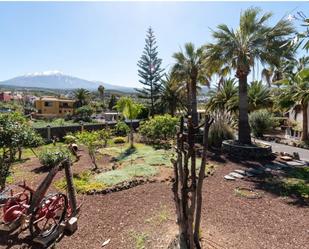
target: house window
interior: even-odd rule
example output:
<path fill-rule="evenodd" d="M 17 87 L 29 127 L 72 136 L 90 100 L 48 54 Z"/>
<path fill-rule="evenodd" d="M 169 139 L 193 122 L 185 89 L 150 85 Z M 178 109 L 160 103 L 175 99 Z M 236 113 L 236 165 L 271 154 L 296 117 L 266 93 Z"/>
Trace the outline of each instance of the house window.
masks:
<path fill-rule="evenodd" d="M 47 107 L 52 107 L 53 106 L 53 102 L 44 102 L 44 106 Z"/>
<path fill-rule="evenodd" d="M 59 111 L 60 115 L 62 112 L 60 109 Z"/>
<path fill-rule="evenodd" d="M 64 102 L 63 104 L 62 102 L 62 107 L 64 108 L 68 108 L 69 107 L 68 103 Z"/>

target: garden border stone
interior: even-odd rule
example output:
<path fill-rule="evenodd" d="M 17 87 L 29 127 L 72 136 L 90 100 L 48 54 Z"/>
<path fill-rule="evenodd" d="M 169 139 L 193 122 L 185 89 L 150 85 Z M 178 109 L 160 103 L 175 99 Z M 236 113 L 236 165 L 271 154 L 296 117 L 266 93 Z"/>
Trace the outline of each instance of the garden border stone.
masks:
<path fill-rule="evenodd" d="M 223 152 L 228 154 L 233 157 L 244 159 L 259 159 L 269 157 L 272 155 L 272 149 L 271 145 L 263 144 L 263 148 L 262 146 L 254 145 L 243 145 L 235 144 L 235 140 L 226 140 L 222 142 L 222 150 Z"/>

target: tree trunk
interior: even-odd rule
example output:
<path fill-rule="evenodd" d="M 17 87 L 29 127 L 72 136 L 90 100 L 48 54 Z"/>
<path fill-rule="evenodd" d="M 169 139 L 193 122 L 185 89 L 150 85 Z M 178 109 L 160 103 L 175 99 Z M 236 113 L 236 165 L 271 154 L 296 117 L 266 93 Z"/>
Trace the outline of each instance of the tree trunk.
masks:
<path fill-rule="evenodd" d="M 188 117 L 188 126 L 189 130 L 187 144 L 184 138 L 183 127 L 183 118 L 181 119 L 180 132 L 177 133 L 177 144 L 176 148 L 177 156 L 177 160 L 172 160 L 174 168 L 175 180 L 172 187 L 176 209 L 177 219 L 177 223 L 179 227 L 179 236 L 181 247 L 179 248 L 189 249 L 200 248 L 199 237 L 199 233 L 201 216 L 202 194 L 202 186 L 205 175 L 206 159 L 206 152 L 208 144 L 207 142 L 209 127 L 211 124 L 210 118 L 206 119 L 204 130 L 204 145 L 202 162 L 197 181 L 196 176 L 195 151 L 194 146 L 194 134 L 197 130 L 197 126 L 194 130 L 193 125 L 192 118 Z M 189 171 L 189 160 L 191 163 L 191 171 Z M 193 154 L 194 158 L 191 158 Z"/>
<path fill-rule="evenodd" d="M 238 138 L 240 143 L 245 144 L 251 144 L 250 128 L 248 118 L 248 106 L 247 85 L 247 74 L 245 74 L 238 77 L 239 79 L 239 111 L 238 132 Z"/>
<path fill-rule="evenodd" d="M 77 213 L 77 203 L 76 192 L 73 180 L 73 175 L 71 165 L 72 165 L 70 161 L 69 160 L 64 163 L 65 173 L 67 185 L 68 194 L 70 206 L 72 210 L 72 216 L 75 216 Z"/>
<path fill-rule="evenodd" d="M 133 128 L 133 123 L 131 118 L 130 123 L 130 147 L 133 148 L 134 146 L 134 142 L 133 139 L 134 141 Z"/>
<path fill-rule="evenodd" d="M 202 201 L 202 191 L 203 183 L 205 176 L 206 161 L 207 157 L 208 143 L 208 139 L 209 129 L 214 120 L 207 116 L 205 121 L 203 139 L 203 148 L 202 159 L 199 174 L 196 193 L 196 205 L 195 220 L 194 235 L 194 239 L 195 245 L 197 249 L 201 249 L 201 247 L 199 241 L 200 237 L 199 236 L 201 219 Z"/>
<path fill-rule="evenodd" d="M 96 165 L 96 161 L 95 152 L 89 152 L 90 157 L 92 161 L 94 168 L 93 170 L 97 170 L 98 168 L 97 163 Z"/>
<path fill-rule="evenodd" d="M 10 163 L 6 162 L 4 158 L 0 159 L 0 192 L 5 189 L 6 183 L 6 179 L 9 174 Z"/>
<path fill-rule="evenodd" d="M 303 103 L 302 106 L 303 117 L 302 126 L 302 132 L 301 141 L 305 141 L 308 140 L 308 103 L 306 102 L 307 103 Z"/>
<path fill-rule="evenodd" d="M 22 155 L 22 148 L 20 147 L 18 147 L 18 160 L 21 161 Z"/>
<path fill-rule="evenodd" d="M 191 92 L 190 96 L 191 100 L 191 111 L 192 121 L 193 127 L 197 127 L 198 125 L 198 120 L 197 103 L 197 83 L 195 78 L 191 79 L 191 86 L 190 88 Z"/>

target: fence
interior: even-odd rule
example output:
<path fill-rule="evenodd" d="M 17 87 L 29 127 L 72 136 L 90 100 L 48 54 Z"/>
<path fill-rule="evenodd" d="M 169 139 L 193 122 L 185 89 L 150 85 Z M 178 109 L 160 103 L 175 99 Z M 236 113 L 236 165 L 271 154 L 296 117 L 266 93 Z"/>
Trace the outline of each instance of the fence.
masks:
<path fill-rule="evenodd" d="M 62 126 L 52 127 L 48 126 L 40 128 L 34 128 L 43 138 L 49 141 L 54 137 L 61 139 L 69 133 L 73 133 L 78 132 L 83 130 L 88 131 L 93 131 L 105 129 L 109 128 L 110 129 L 114 128 L 117 123 L 116 121 L 110 121 L 108 122 L 96 124 L 79 124 L 67 126 Z M 139 125 L 139 121 L 135 119 L 132 123 L 134 129 L 137 129 Z M 130 125 L 129 122 L 125 122 L 129 125 Z"/>

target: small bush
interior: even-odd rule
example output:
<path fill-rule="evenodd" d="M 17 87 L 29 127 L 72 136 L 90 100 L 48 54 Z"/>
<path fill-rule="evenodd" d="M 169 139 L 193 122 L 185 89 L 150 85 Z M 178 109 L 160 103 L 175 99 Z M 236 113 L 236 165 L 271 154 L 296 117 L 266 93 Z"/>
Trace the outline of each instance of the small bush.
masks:
<path fill-rule="evenodd" d="M 64 137 L 64 142 L 67 144 L 76 143 L 77 142 L 77 138 L 74 136 L 69 134 Z"/>
<path fill-rule="evenodd" d="M 107 187 L 106 186 L 104 183 L 93 181 L 92 182 L 90 178 L 91 176 L 90 172 L 87 171 L 80 174 L 74 174 L 73 177 L 74 186 L 75 186 L 77 193 L 86 193 L 90 191 L 94 190 L 98 191 L 103 190 Z M 67 184 L 65 178 L 62 179 L 55 182 L 56 189 L 57 188 L 62 191 L 67 189 Z"/>
<path fill-rule="evenodd" d="M 222 144 L 222 141 L 225 140 L 234 139 L 234 133 L 231 127 L 222 120 L 220 119 L 218 120 L 217 120 L 212 124 L 210 128 L 208 137 L 209 145 L 215 147 L 220 148 Z"/>
<path fill-rule="evenodd" d="M 70 161 L 72 158 L 72 156 L 70 152 L 66 149 L 60 148 L 62 149 L 58 149 L 52 150 L 50 149 L 42 151 L 39 155 L 39 160 L 41 164 L 45 167 L 51 168 L 55 166 L 65 159 L 69 159 Z"/>
<path fill-rule="evenodd" d="M 126 142 L 126 139 L 123 137 L 117 137 L 113 139 L 113 142 L 116 144 L 122 144 Z"/>
<path fill-rule="evenodd" d="M 264 133 L 270 130 L 276 126 L 276 122 L 272 113 L 271 113 L 266 110 L 257 110 L 259 111 L 252 112 L 249 117 L 249 121 L 252 132 L 255 137 L 263 137 Z"/>
<path fill-rule="evenodd" d="M 91 116 L 94 112 L 94 110 L 90 105 L 87 105 L 80 107 L 76 109 L 76 117 L 75 121 L 79 121 L 90 122 L 91 120 Z"/>
<path fill-rule="evenodd" d="M 125 136 L 130 132 L 130 128 L 129 127 L 125 122 L 121 121 L 117 122 L 117 123 L 114 129 L 114 134 L 118 136 Z"/>
<path fill-rule="evenodd" d="M 139 128 L 139 131 L 141 134 L 148 142 L 155 143 L 159 140 L 166 140 L 170 139 L 174 137 L 176 133 L 176 126 L 178 122 L 178 118 L 170 116 L 171 115 L 165 114 L 167 115 L 158 115 L 148 121 L 142 123 Z"/>

